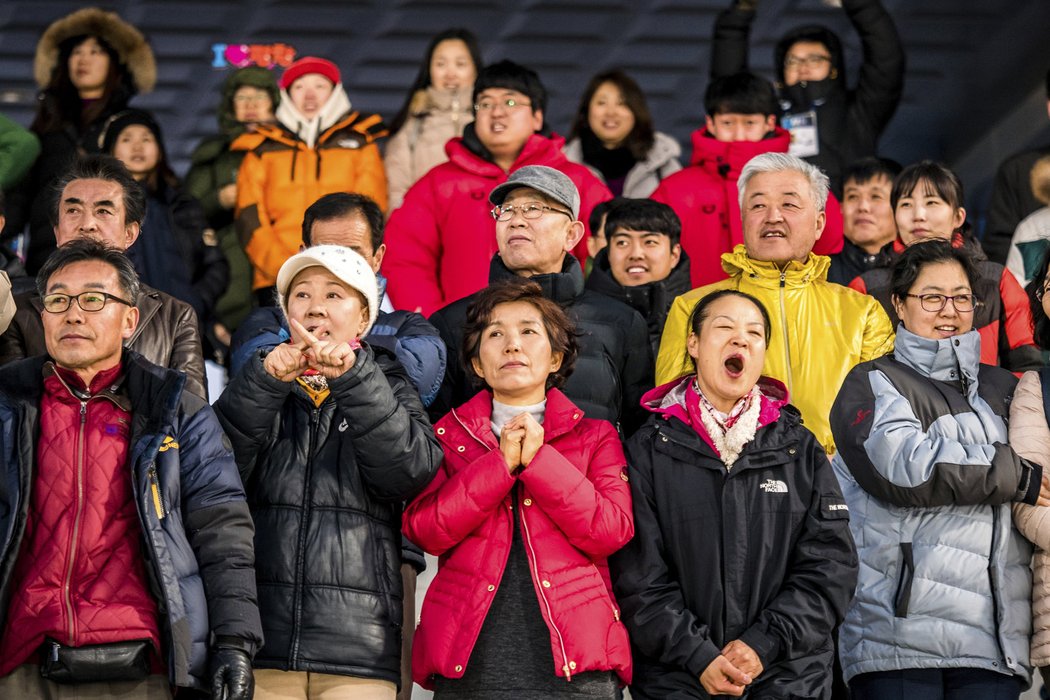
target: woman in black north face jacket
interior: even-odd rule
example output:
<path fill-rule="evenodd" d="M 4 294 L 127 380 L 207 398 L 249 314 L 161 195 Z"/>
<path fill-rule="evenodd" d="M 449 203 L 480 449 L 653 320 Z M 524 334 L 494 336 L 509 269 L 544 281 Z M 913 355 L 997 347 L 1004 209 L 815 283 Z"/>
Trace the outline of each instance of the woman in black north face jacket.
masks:
<path fill-rule="evenodd" d="M 614 590 L 631 637 L 635 665 L 631 691 L 635 700 L 680 699 L 730 695 L 767 698 L 829 698 L 833 652 L 832 630 L 842 619 L 857 578 L 857 555 L 848 527 L 848 511 L 828 459 L 812 433 L 805 429 L 781 382 L 760 376 L 771 324 L 759 301 L 735 290 L 723 290 L 701 300 L 693 314 L 688 348 L 698 367 L 696 373 L 653 389 L 642 402 L 654 414 L 627 444 L 635 521 L 635 538 L 611 560 Z"/>
<path fill-rule="evenodd" d="M 257 692 L 279 693 L 309 687 L 312 698 L 321 684 L 350 685 L 364 697 L 393 700 L 400 680 L 402 601 L 400 522 L 403 502 L 417 495 L 432 478 L 443 456 L 415 389 L 394 358 L 357 341 L 373 323 L 378 307 L 375 275 L 362 257 L 343 246 L 315 246 L 287 260 L 276 279 L 280 305 L 289 319 L 293 339 L 249 361 L 218 400 L 216 410 L 233 445 L 256 528 L 256 571 L 265 643 L 255 658 Z"/>

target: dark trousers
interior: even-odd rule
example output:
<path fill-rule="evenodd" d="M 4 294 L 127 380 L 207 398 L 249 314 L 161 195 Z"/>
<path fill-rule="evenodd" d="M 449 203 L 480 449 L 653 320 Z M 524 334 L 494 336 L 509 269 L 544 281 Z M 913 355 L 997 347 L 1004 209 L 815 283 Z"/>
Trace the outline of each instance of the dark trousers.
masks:
<path fill-rule="evenodd" d="M 867 673 L 856 676 L 849 683 L 851 700 L 1018 700 L 1023 686 L 1020 678 L 982 669 L 962 668 L 943 669 L 908 669 L 896 671 Z"/>

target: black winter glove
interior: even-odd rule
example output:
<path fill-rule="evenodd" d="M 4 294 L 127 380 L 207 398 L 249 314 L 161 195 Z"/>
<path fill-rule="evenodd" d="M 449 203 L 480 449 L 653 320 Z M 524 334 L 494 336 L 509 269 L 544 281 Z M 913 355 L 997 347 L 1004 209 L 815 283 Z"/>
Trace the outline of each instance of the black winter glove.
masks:
<path fill-rule="evenodd" d="M 217 647 L 212 651 L 210 662 L 212 696 L 214 700 L 251 700 L 254 692 L 254 679 L 250 657 L 243 650 L 225 647 Z"/>

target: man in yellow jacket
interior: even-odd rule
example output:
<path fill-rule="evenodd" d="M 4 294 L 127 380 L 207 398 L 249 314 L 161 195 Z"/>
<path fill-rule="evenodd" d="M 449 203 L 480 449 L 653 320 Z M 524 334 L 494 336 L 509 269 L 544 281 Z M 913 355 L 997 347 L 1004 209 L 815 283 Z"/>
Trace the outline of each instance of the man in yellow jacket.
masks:
<path fill-rule="evenodd" d="M 737 289 L 761 299 L 770 314 L 773 330 L 766 354 L 764 373 L 785 382 L 806 424 L 830 455 L 835 451 L 829 423 L 829 411 L 847 372 L 856 364 L 883 355 L 893 349 L 893 328 L 877 300 L 826 280 L 830 258 L 812 254 L 812 247 L 823 231 L 826 218 L 825 207 L 829 186 L 827 177 L 817 168 L 789 154 L 767 153 L 754 157 L 744 168 L 738 181 L 745 244 L 722 256 L 722 265 L 729 278 L 691 291 L 675 299 L 664 327 L 656 368 L 657 386 L 696 371 L 686 350 L 689 316 L 700 298 L 719 289 Z"/>

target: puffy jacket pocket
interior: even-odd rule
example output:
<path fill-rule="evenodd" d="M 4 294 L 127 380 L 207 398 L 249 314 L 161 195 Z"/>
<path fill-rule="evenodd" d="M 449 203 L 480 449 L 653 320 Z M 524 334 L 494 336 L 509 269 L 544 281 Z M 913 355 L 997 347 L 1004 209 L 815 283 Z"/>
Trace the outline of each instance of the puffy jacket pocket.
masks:
<path fill-rule="evenodd" d="M 894 600 L 894 616 L 901 618 L 907 617 L 914 574 L 914 565 L 912 543 L 906 542 L 900 544 L 902 558 L 899 573 L 898 585 Z"/>

